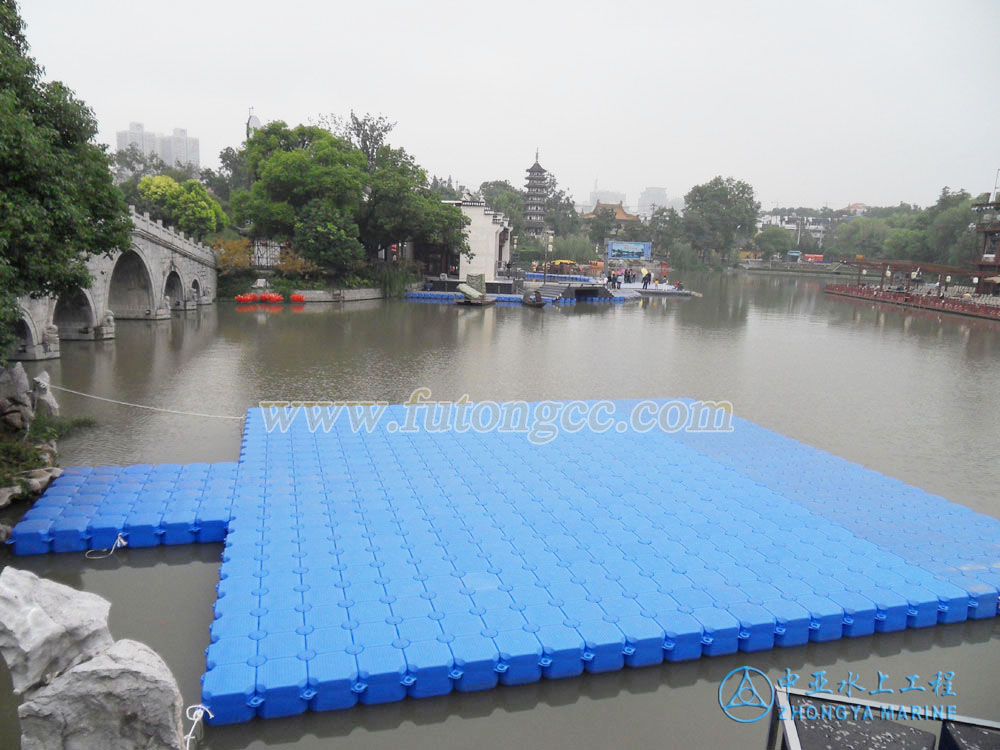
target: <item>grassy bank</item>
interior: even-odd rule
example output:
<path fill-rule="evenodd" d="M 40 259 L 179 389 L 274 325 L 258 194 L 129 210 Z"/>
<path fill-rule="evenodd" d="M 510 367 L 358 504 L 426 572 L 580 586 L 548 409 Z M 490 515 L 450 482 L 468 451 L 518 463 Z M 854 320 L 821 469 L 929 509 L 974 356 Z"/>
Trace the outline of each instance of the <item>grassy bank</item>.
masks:
<path fill-rule="evenodd" d="M 27 432 L 0 431 L 0 487 L 7 487 L 16 483 L 19 475 L 35 469 L 44 468 L 47 464 L 47 455 L 38 447 L 42 443 L 57 440 L 94 426 L 96 422 L 92 417 L 62 417 L 38 416 L 32 422 Z"/>

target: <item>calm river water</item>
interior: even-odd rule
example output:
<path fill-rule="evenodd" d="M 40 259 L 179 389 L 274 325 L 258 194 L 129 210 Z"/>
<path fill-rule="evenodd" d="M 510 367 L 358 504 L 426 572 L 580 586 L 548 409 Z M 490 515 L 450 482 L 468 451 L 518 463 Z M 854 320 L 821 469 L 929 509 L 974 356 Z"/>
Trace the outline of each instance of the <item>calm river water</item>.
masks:
<path fill-rule="evenodd" d="M 261 399 L 404 399 L 418 386 L 430 387 L 437 397 L 500 400 L 687 396 L 732 401 L 739 416 L 1000 518 L 1000 400 L 1000 325 L 825 297 L 822 279 L 727 274 L 684 279 L 705 298 L 607 306 L 472 309 L 398 301 L 242 313 L 227 302 L 160 323 L 120 321 L 115 342 L 66 342 L 61 360 L 29 366 L 29 373 L 48 368 L 56 385 L 117 399 L 178 410 L 238 416 Z M 904 686 L 903 676 L 953 670 L 958 713 L 1000 720 L 1000 619 L 864 638 L 500 689 L 206 730 L 202 748 L 505 748 L 543 745 L 581 750 L 619 745 L 654 747 L 764 747 L 765 725 L 738 725 L 723 714 L 716 699 L 720 679 L 731 669 L 748 663 L 778 677 L 788 667 L 806 682 L 811 672 L 825 669 L 832 683 L 856 673 L 865 687 L 875 687 L 877 669 Z M 17 565 L 110 599 L 113 636 L 141 639 L 162 654 L 179 681 L 187 704 L 197 703 L 221 545 L 129 550 L 112 560 L 90 561 L 77 554 L 17 559 Z M 62 444 L 64 465 L 226 461 L 238 458 L 240 422 L 176 416 L 57 394 L 65 413 L 94 415 L 99 426 Z M 17 747 L 16 703 L 6 670 L 0 663 L 0 748 Z M 0 566 L 12 562 L 8 552 L 0 551 Z"/>

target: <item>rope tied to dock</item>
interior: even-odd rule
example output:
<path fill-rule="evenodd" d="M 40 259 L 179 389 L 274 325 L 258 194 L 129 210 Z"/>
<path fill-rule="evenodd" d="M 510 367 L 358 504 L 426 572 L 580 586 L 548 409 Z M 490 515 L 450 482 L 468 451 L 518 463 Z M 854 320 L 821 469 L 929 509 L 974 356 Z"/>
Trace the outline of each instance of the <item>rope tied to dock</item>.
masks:
<path fill-rule="evenodd" d="M 185 416 L 234 420 L 243 420 L 244 416 L 233 416 L 174 410 L 132 403 L 108 398 L 86 393 L 63 387 L 49 384 L 49 388 L 88 398 L 118 405 Z"/>
<path fill-rule="evenodd" d="M 116 550 L 128 546 L 128 543 L 120 532 L 119 532 L 111 548 L 110 549 L 94 550 L 88 550 L 85 554 L 85 558 L 94 560 L 107 558 L 113 555 Z"/>
<path fill-rule="evenodd" d="M 214 718 L 214 714 L 205 706 L 201 704 L 196 704 L 186 708 L 185 715 L 188 720 L 193 722 L 191 727 L 187 734 L 184 736 L 185 750 L 190 750 L 192 749 L 196 731 L 203 718 L 204 714 L 208 714 L 209 718 Z"/>

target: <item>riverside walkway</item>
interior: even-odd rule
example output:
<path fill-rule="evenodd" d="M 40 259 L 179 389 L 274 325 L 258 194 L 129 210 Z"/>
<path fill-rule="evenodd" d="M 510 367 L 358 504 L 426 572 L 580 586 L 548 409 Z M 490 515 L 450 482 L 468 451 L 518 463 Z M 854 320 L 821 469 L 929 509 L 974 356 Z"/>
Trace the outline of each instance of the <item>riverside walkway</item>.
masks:
<path fill-rule="evenodd" d="M 249 411 L 238 463 L 69 468 L 24 517 L 10 538 L 16 554 L 76 552 L 111 547 L 121 538 L 131 546 L 225 542 L 203 677 L 203 701 L 220 724 L 489 688 L 725 654 L 756 651 L 996 616 L 1000 573 L 1000 521 L 735 417 L 731 433 L 619 429 L 638 402 L 615 401 L 615 430 L 567 432 L 540 446 L 513 432 L 403 432 L 404 407 L 392 406 L 373 430 L 353 430 L 345 419 L 326 431 L 311 431 L 305 418 L 268 433 L 260 408 Z"/>

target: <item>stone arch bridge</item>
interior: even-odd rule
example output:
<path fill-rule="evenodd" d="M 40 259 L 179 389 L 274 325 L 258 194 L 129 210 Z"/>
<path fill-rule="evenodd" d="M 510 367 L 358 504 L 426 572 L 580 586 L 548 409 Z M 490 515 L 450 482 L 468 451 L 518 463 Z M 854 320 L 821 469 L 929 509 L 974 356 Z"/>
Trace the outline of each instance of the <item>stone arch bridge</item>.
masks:
<path fill-rule="evenodd" d="M 94 340 L 115 338 L 115 320 L 129 319 L 154 320 L 169 319 L 173 312 L 192 310 L 215 301 L 217 282 L 216 258 L 211 249 L 143 214 L 138 213 L 131 207 L 133 225 L 132 244 L 130 250 L 110 256 L 92 256 L 87 264 L 93 280 L 89 289 L 79 288 L 59 297 L 21 298 L 22 316 L 17 325 L 17 342 L 9 358 L 23 360 L 59 358 L 59 340 Z"/>

